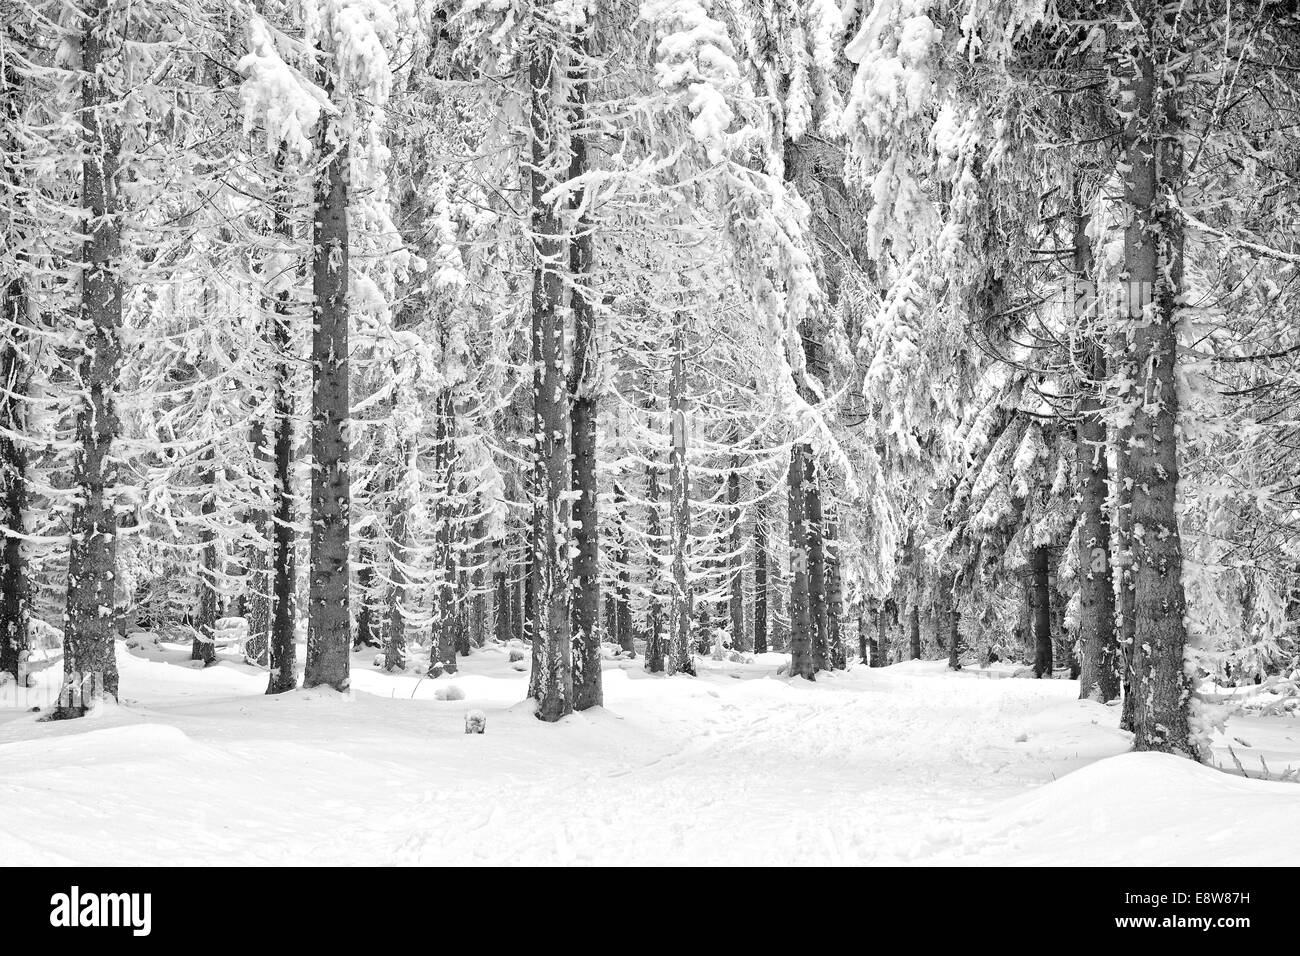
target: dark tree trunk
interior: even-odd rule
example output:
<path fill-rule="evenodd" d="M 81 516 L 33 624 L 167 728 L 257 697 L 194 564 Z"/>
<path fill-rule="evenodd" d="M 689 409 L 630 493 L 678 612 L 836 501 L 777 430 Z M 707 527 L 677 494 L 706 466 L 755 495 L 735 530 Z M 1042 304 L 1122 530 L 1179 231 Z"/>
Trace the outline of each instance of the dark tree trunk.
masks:
<path fill-rule="evenodd" d="M 753 650 L 755 654 L 768 653 L 768 575 L 769 557 L 768 534 L 766 516 L 766 504 L 761 504 L 756 515 L 754 525 L 754 597 Z"/>
<path fill-rule="evenodd" d="M 670 465 L 670 514 L 672 533 L 672 586 L 665 670 L 669 676 L 679 672 L 694 675 L 695 669 L 690 638 L 692 597 L 687 574 L 691 515 L 690 506 L 690 478 L 687 457 L 687 427 L 685 393 L 685 345 L 682 315 L 674 316 L 673 355 L 669 399 L 671 438 Z"/>
<path fill-rule="evenodd" d="M 1197 755 L 1188 717 L 1192 688 L 1185 664 L 1185 598 L 1181 575 L 1182 558 L 1176 506 L 1178 484 L 1177 303 L 1183 285 L 1183 229 L 1181 215 L 1168 199 L 1180 189 L 1183 163 L 1178 94 L 1181 65 L 1181 51 L 1176 49 L 1179 26 L 1169 20 L 1173 14 L 1153 0 L 1142 0 L 1135 12 L 1144 26 L 1121 38 L 1121 100 L 1128 110 L 1122 137 L 1126 202 L 1132 213 L 1125 232 L 1124 255 L 1129 290 L 1143 290 L 1141 302 L 1130 302 L 1129 313 L 1141 317 L 1132 327 L 1131 363 L 1136 387 L 1128 471 L 1133 481 L 1131 506 L 1134 607 L 1132 657 L 1134 749 Z"/>
<path fill-rule="evenodd" d="M 956 579 L 949 574 L 944 580 L 941 590 L 941 598 L 945 609 L 944 620 L 948 653 L 948 665 L 951 670 L 960 670 L 960 613 L 956 591 Z"/>
<path fill-rule="evenodd" d="M 810 603 L 809 580 L 809 537 L 806 513 L 807 499 L 804 486 L 806 473 L 805 456 L 811 453 L 806 445 L 796 444 L 792 446 L 788 481 L 791 582 L 789 603 L 792 657 L 790 674 L 814 681 L 817 668 L 814 657 L 815 638 Z"/>
<path fill-rule="evenodd" d="M 457 672 L 457 605 L 456 512 L 452 498 L 456 488 L 455 406 L 450 388 L 442 388 L 435 401 L 434 469 L 437 477 L 439 495 L 435 509 L 435 577 L 429 671 Z"/>
<path fill-rule="evenodd" d="M 831 520 L 826 523 L 825 541 L 827 578 L 827 629 L 828 653 L 832 669 L 847 669 L 847 655 L 841 630 L 843 609 L 843 598 L 842 581 L 835 522 Z"/>
<path fill-rule="evenodd" d="M 831 666 L 829 643 L 829 618 L 827 602 L 827 579 L 823 508 L 817 464 L 811 448 L 805 445 L 805 485 L 808 546 L 808 567 L 809 611 L 813 632 L 813 657 L 815 670 L 825 670 Z"/>
<path fill-rule="evenodd" d="M 594 237 L 591 224 L 585 213 L 585 189 L 574 190 L 569 203 L 574 216 L 574 233 L 570 240 L 571 308 L 574 323 L 573 358 L 570 387 L 572 397 L 571 430 L 573 449 L 572 481 L 575 494 L 573 503 L 577 552 L 573 565 L 572 619 L 574 710 L 583 710 L 603 704 L 599 627 L 600 598 L 599 577 L 599 536 L 596 463 L 598 362 L 596 343 L 596 320 L 593 304 Z M 584 27 L 575 42 L 571 83 L 571 120 L 575 132 L 571 137 L 570 180 L 587 173 L 587 142 L 584 127 L 591 39 L 589 29 Z"/>
<path fill-rule="evenodd" d="M 353 642 L 353 649 L 382 646 L 382 618 L 377 612 L 375 562 L 377 558 L 373 533 L 367 533 L 359 550 L 357 574 L 357 588 L 360 601 L 357 617 L 356 630 Z"/>
<path fill-rule="evenodd" d="M 348 275 L 349 261 L 348 204 L 348 151 L 346 142 L 335 143 L 330 120 L 323 116 L 318 140 L 320 155 L 329 157 L 315 184 L 313 227 L 312 450 L 311 516 L 308 627 L 304 687 L 327 685 L 342 692 L 350 683 L 350 486 L 347 424 L 350 413 Z"/>
<path fill-rule="evenodd" d="M 1049 576 L 1049 548 L 1041 545 L 1033 548 L 1031 556 L 1031 568 L 1033 587 L 1034 674 L 1036 678 L 1051 678 L 1053 671 L 1053 652 L 1051 630 L 1051 610 Z"/>
<path fill-rule="evenodd" d="M 15 165 L 20 146 L 15 135 L 21 113 L 21 81 L 11 60 L 5 59 L 0 77 L 0 98 L 5 132 L 0 160 L 4 183 L 15 208 L 10 236 L 18 247 L 14 255 L 15 275 L 0 283 L 0 386 L 6 390 L 0 400 L 0 490 L 0 528 L 22 534 L 27 512 L 27 453 L 19 436 L 27 434 L 26 394 L 31 370 L 23 351 L 27 338 L 27 298 L 25 281 L 18 273 L 26 261 L 18 231 L 23 214 L 19 187 L 23 176 Z M 0 670 L 8 673 L 21 683 L 26 678 L 22 672 L 29 641 L 30 603 L 27 562 L 21 536 L 6 533 L 0 553 Z"/>
<path fill-rule="evenodd" d="M 1119 698 L 1122 657 L 1115 633 L 1115 604 L 1110 555 L 1111 533 L 1107 496 L 1108 473 L 1106 424 L 1101 415 L 1100 387 L 1106 376 L 1105 354 L 1099 337 L 1086 337 L 1079 364 L 1088 380 L 1081 385 L 1076 436 L 1076 467 L 1079 492 L 1079 531 L 1076 539 L 1080 606 L 1080 640 L 1082 647 L 1080 698 L 1107 702 Z M 1076 316 L 1091 326 L 1097 319 L 1096 299 L 1092 291 L 1093 268 L 1087 215 L 1077 215 L 1074 234 L 1074 271 L 1082 295 L 1076 295 Z"/>
<path fill-rule="evenodd" d="M 874 666 L 875 662 L 873 649 L 868 632 L 868 620 L 866 614 L 860 611 L 857 617 L 859 663 L 866 666 Z"/>
<path fill-rule="evenodd" d="M 910 659 L 916 660 L 921 658 L 920 616 L 919 611 L 919 592 L 917 598 L 912 601 L 909 613 L 909 626 L 910 632 L 909 649 Z"/>
<path fill-rule="evenodd" d="M 646 614 L 645 657 L 644 667 L 648 672 L 657 673 L 664 671 L 666 652 L 663 630 L 661 596 L 665 590 L 663 582 L 661 555 L 666 544 L 663 534 L 663 524 L 659 508 L 661 492 L 657 466 L 652 464 L 647 467 L 647 534 L 650 550 L 647 567 L 647 587 L 649 594 Z"/>
<path fill-rule="evenodd" d="M 614 508 L 615 544 L 616 588 L 614 598 L 614 619 L 613 638 L 623 651 L 634 656 L 635 652 L 632 621 L 630 557 L 626 534 L 624 513 L 627 506 L 626 492 L 621 481 L 615 480 L 614 485 Z"/>
<path fill-rule="evenodd" d="M 120 136 L 105 79 L 111 68 L 102 62 L 109 41 L 106 35 L 107 3 L 99 2 L 91 6 L 82 40 L 82 140 L 86 156 L 83 163 L 81 206 L 87 211 L 86 236 L 81 252 L 82 284 L 79 311 L 80 328 L 86 336 L 76 379 L 82 396 L 75 411 L 75 451 L 72 468 L 72 485 L 77 491 L 69 528 L 68 585 L 65 619 L 63 683 L 54 717 L 78 717 L 105 697 L 118 698 L 118 684 L 112 614 L 104 611 L 114 607 L 117 530 L 111 491 L 118 481 L 118 465 L 110 450 L 119 430 L 116 396 L 122 353 L 120 341 L 124 284 L 119 269 L 121 209 L 117 184 Z"/>
<path fill-rule="evenodd" d="M 749 649 L 744 616 L 744 579 L 743 538 L 741 524 L 740 496 L 741 486 L 738 459 L 733 458 L 733 469 L 727 477 L 727 494 L 731 524 L 729 568 L 729 604 L 732 647 L 741 652 Z"/>
<path fill-rule="evenodd" d="M 535 449 L 533 531 L 534 615 L 531 622 L 535 650 L 533 682 L 539 720 L 556 721 L 573 710 L 573 684 L 570 625 L 571 544 L 568 461 L 569 412 L 565 362 L 563 295 L 564 244 L 561 224 L 553 203 L 543 198 L 556 182 L 552 171 L 561 148 L 552 120 L 563 79 L 558 73 L 554 47 L 537 31 L 530 36 L 531 226 L 533 239 L 532 356 L 534 367 L 534 421 Z"/>
<path fill-rule="evenodd" d="M 497 542 L 494 551 L 493 587 L 494 591 L 494 629 L 495 639 L 502 644 L 508 643 L 514 634 L 514 597 L 507 564 L 506 542 L 502 540 Z"/>
<path fill-rule="evenodd" d="M 293 487 L 293 421 L 295 412 L 292 388 L 293 363 L 288 290 L 276 292 L 271 325 L 271 349 L 273 357 L 273 464 L 272 571 L 272 616 L 267 655 L 269 668 L 267 694 L 276 694 L 296 688 L 296 578 L 295 505 Z M 273 214 L 275 234 L 286 247 L 294 242 L 292 221 L 289 214 L 289 188 L 281 184 L 275 189 Z M 286 147 L 282 144 L 277 152 L 275 163 L 277 176 L 282 175 L 285 164 Z"/>
<path fill-rule="evenodd" d="M 204 484 L 206 488 L 200 510 L 202 518 L 200 571 L 197 582 L 197 606 L 191 652 L 191 660 L 202 661 L 206 667 L 216 663 L 215 642 L 216 623 L 218 616 L 219 593 L 217 589 L 218 561 L 215 530 L 211 526 L 216 509 L 216 493 L 217 475 L 214 448 L 210 447 L 204 453 Z"/>

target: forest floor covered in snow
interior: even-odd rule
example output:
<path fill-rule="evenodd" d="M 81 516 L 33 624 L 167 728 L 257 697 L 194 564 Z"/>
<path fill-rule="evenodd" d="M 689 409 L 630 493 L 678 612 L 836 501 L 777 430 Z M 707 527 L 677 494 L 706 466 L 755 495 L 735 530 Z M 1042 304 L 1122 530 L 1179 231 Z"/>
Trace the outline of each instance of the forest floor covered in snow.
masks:
<path fill-rule="evenodd" d="M 1293 864 L 1300 856 L 1300 785 L 1245 778 L 1171 756 L 1129 753 L 1129 736 L 1117 729 L 1118 708 L 1078 701 L 1076 681 L 1008 679 L 1010 670 L 952 673 L 939 661 L 821 675 L 815 684 L 776 675 L 784 655 L 760 655 L 750 663 L 701 661 L 699 678 L 648 676 L 637 659 L 605 662 L 605 706 L 547 726 L 523 699 L 528 676 L 495 644 L 464 658 L 460 672 L 433 680 L 376 670 L 373 651 L 354 654 L 352 693 L 315 690 L 265 697 L 266 674 L 229 654 L 206 670 L 189 661 L 189 647 L 137 637 L 117 646 L 123 702 L 97 718 L 50 723 L 28 708 L 48 702 L 56 666 L 0 708 L 0 862 L 7 864 L 1196 864 Z M 1224 735 L 1248 770 L 1263 756 L 1274 771 L 1300 765 L 1300 716 L 1235 717 Z M 471 708 L 486 712 L 486 734 L 465 735 L 464 717 Z M 1233 767 L 1225 748 L 1211 759 Z"/>

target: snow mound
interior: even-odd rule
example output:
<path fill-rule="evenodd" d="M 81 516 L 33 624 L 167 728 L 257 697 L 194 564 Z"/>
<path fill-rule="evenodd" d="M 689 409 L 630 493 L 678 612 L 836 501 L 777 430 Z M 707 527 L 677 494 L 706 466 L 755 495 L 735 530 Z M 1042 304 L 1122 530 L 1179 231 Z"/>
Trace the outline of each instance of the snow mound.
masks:
<path fill-rule="evenodd" d="M 1178 757 L 1159 753 L 1126 753 L 1087 765 L 1027 794 L 1007 800 L 989 821 L 985 845 L 975 850 L 1005 854 L 1009 844 L 1017 850 L 1018 861 L 1028 864 L 1123 865 L 1142 864 L 1214 866 L 1229 860 L 1238 865 L 1291 865 L 1300 855 L 1300 836 L 1293 824 L 1300 815 L 1300 785 L 1247 779 Z"/>

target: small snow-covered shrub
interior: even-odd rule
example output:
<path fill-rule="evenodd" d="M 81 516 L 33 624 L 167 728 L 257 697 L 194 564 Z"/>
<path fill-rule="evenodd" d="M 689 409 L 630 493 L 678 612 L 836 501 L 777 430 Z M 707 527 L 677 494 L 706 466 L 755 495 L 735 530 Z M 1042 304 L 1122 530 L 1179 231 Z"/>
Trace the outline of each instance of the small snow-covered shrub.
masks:
<path fill-rule="evenodd" d="M 509 652 L 508 659 L 510 663 L 513 663 L 524 660 L 525 656 L 523 652 L 516 648 L 511 648 Z"/>
<path fill-rule="evenodd" d="M 465 719 L 465 734 L 484 734 L 486 725 L 486 714 L 481 710 L 476 709 L 467 712 Z"/>
<path fill-rule="evenodd" d="M 465 697 L 465 693 L 458 685 L 452 684 L 437 689 L 434 695 L 436 700 L 450 701 L 463 700 Z"/>

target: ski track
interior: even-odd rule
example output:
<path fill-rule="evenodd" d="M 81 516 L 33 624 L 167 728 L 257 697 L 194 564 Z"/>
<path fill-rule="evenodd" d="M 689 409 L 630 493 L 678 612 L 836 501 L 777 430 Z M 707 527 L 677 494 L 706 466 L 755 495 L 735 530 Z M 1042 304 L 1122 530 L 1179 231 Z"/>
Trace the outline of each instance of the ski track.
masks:
<path fill-rule="evenodd" d="M 263 674 L 231 658 L 207 670 L 191 668 L 186 647 L 147 644 L 118 653 L 127 700 L 101 718 L 50 724 L 13 707 L 0 716 L 0 861 L 16 864 L 338 864 L 779 864 L 1126 862 L 1125 791 L 1157 808 L 1169 776 L 1190 773 L 1184 791 L 1235 808 L 1250 795 L 1249 810 L 1195 842 L 1177 827 L 1144 831 L 1157 858 L 1130 862 L 1193 862 L 1255 839 L 1300 811 L 1300 786 L 1241 779 L 1180 760 L 1176 772 L 1154 755 L 1125 755 L 1131 741 L 1116 726 L 1119 709 L 1076 700 L 1076 682 L 984 679 L 931 661 L 821 675 L 815 684 L 776 676 L 779 655 L 763 655 L 750 665 L 701 661 L 699 678 L 644 675 L 638 661 L 606 661 L 606 707 L 544 726 L 521 700 L 527 680 L 495 645 L 468 657 L 458 674 L 433 681 L 380 673 L 368 664 L 374 652 L 354 654 L 354 692 L 306 691 L 266 698 Z M 487 734 L 464 735 L 463 714 L 473 707 L 488 713 Z M 467 693 L 462 701 L 435 701 L 433 691 L 454 682 Z M 1066 813 L 1053 788 L 1073 788 L 1078 806 Z M 1295 718 L 1274 718 L 1288 735 L 1300 741 Z M 1283 838 L 1278 854 L 1300 853 L 1300 838 Z"/>

